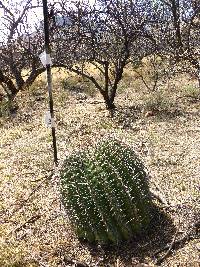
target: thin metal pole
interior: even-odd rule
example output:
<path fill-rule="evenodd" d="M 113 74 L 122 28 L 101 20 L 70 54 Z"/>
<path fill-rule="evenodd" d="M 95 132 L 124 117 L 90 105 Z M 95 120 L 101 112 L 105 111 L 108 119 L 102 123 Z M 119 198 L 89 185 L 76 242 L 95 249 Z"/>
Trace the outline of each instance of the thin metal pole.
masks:
<path fill-rule="evenodd" d="M 52 136 L 53 142 L 54 158 L 54 162 L 56 166 L 58 165 L 57 148 L 56 141 L 56 137 L 54 121 L 53 99 L 52 94 L 52 82 L 51 67 L 50 62 L 46 62 L 50 64 L 46 64 L 47 79 L 47 83 L 49 96 L 49 105 L 51 117 L 51 122 Z M 43 7 L 44 25 L 45 43 L 45 47 L 46 55 L 49 55 L 50 58 L 50 51 L 51 53 L 50 47 L 49 30 L 48 11 L 47 0 L 43 0 Z"/>

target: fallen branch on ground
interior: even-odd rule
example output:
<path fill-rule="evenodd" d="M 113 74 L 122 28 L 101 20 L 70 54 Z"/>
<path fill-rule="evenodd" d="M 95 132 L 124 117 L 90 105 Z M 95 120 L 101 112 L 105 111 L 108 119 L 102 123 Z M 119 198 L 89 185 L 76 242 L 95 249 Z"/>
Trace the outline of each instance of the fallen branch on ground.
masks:
<path fill-rule="evenodd" d="M 168 251 L 161 257 L 159 258 L 155 261 L 155 264 L 160 265 L 170 254 L 175 247 L 180 245 L 192 239 L 192 235 L 194 231 L 199 229 L 200 227 L 200 220 L 198 220 L 190 226 L 188 228 L 185 232 L 183 236 L 180 238 L 176 240 L 179 229 L 179 227 L 177 230 L 175 234 L 171 243 L 166 245 L 166 246 L 157 251 L 154 255 L 154 257 L 155 257 L 162 252 L 166 250 Z"/>
<path fill-rule="evenodd" d="M 151 189 L 150 191 L 153 198 L 154 198 L 160 202 L 162 204 L 166 206 L 170 205 L 169 204 L 169 202 L 165 199 L 163 195 L 162 195 L 158 192 L 156 192 Z"/>
<path fill-rule="evenodd" d="M 9 232 L 8 236 L 12 234 L 12 233 L 16 233 L 25 228 L 28 224 L 32 224 L 36 222 L 37 220 L 41 218 L 42 215 L 41 214 L 37 214 L 37 215 L 32 216 L 26 221 L 21 225 L 13 230 L 14 231 Z"/>
<path fill-rule="evenodd" d="M 17 211 L 18 213 L 31 198 L 40 188 L 43 184 L 45 182 L 52 179 L 52 178 L 54 174 L 54 172 L 53 172 L 49 175 L 45 176 L 41 182 L 33 189 L 26 199 L 22 200 L 17 208 L 15 208 L 10 216 L 11 218 Z"/>
<path fill-rule="evenodd" d="M 152 189 L 150 189 L 151 193 L 153 198 L 157 199 L 160 203 L 166 206 L 169 206 L 170 204 L 169 202 L 164 196 L 161 189 L 156 182 L 151 179 L 151 182 L 154 186 L 156 190 L 156 191 Z M 150 178 L 152 178 L 151 175 Z"/>

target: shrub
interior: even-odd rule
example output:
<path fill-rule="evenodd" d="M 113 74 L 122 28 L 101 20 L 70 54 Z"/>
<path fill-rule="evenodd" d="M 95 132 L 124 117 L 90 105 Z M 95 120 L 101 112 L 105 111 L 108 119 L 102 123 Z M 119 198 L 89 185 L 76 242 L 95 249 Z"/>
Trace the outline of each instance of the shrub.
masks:
<path fill-rule="evenodd" d="M 17 102 L 16 104 L 15 101 L 10 100 L 5 97 L 1 100 L 3 101 L 0 101 L 0 117 L 7 117 L 11 115 L 11 114 L 16 112 L 18 108 Z"/>
<path fill-rule="evenodd" d="M 173 105 L 172 101 L 168 95 L 163 91 L 157 91 L 155 92 L 154 92 L 145 96 L 144 99 L 143 104 L 144 110 L 149 111 L 158 112 L 165 111 L 169 111 L 172 109 Z"/>
<path fill-rule="evenodd" d="M 61 81 L 61 84 L 63 89 L 72 93 L 84 93 L 89 96 L 92 97 L 94 97 L 96 94 L 96 90 L 93 84 L 89 81 L 83 78 L 83 77 L 82 77 L 73 76 L 66 78 Z"/>
<path fill-rule="evenodd" d="M 61 189 L 63 198 L 63 202 L 68 212 L 72 223 L 74 224 L 76 232 L 79 238 L 84 239 L 90 242 L 94 242 L 104 244 L 112 243 L 116 244 L 123 240 L 127 240 L 134 235 L 140 232 L 148 226 L 151 216 L 151 200 L 149 192 L 148 182 L 144 167 L 135 154 L 132 149 L 122 144 L 118 141 L 110 139 L 99 143 L 95 148 L 89 150 L 76 152 L 65 160 L 61 174 Z"/>
<path fill-rule="evenodd" d="M 199 87 L 196 87 L 192 85 L 188 84 L 189 85 L 184 86 L 182 90 L 183 92 L 183 96 L 195 98 L 199 98 L 200 96 L 200 91 Z"/>

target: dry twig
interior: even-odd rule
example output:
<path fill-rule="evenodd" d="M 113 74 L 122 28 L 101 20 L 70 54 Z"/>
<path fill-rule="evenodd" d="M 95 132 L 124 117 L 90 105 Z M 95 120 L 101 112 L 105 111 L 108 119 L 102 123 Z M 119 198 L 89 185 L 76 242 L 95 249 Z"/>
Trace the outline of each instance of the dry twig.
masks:
<path fill-rule="evenodd" d="M 162 252 L 166 250 L 168 251 L 161 257 L 157 259 L 155 263 L 158 265 L 162 263 L 170 254 L 172 250 L 173 249 L 177 246 L 182 245 L 180 244 L 187 242 L 185 241 L 189 241 L 192 237 L 192 233 L 193 233 L 195 229 L 199 229 L 200 227 L 200 219 L 193 224 L 194 225 L 189 226 L 182 237 L 176 240 L 179 229 L 179 227 L 178 227 L 176 232 L 171 243 L 166 245 L 166 246 L 157 251 L 154 255 L 154 257 L 161 253 Z"/>
<path fill-rule="evenodd" d="M 35 215 L 30 218 L 25 222 L 21 225 L 9 233 L 10 234 L 14 232 L 16 232 L 14 233 L 18 232 L 24 228 L 29 224 L 35 223 L 38 219 L 40 219 L 42 215 L 40 214 L 36 214 L 38 215 Z"/>
<path fill-rule="evenodd" d="M 24 206 L 31 198 L 38 190 L 42 186 L 45 181 L 51 180 L 54 174 L 54 172 L 53 172 L 49 175 L 44 177 L 42 181 L 33 189 L 26 199 L 22 200 L 19 206 L 13 210 L 12 214 L 9 216 L 11 217 L 17 212 L 21 210 Z"/>
<path fill-rule="evenodd" d="M 163 195 L 162 195 L 158 192 L 156 192 L 152 190 L 151 189 L 151 194 L 153 198 L 157 199 L 160 203 L 166 206 L 170 205 L 169 204 L 169 202 L 165 199 Z"/>

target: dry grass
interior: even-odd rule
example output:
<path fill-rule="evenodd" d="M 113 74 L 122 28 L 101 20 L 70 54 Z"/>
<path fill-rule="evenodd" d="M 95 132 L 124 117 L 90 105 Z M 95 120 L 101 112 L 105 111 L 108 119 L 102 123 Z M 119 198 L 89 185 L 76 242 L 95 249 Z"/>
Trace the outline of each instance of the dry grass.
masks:
<path fill-rule="evenodd" d="M 161 247 L 172 240 L 176 227 L 180 227 L 177 235 L 181 235 L 199 212 L 200 208 L 199 197 L 200 185 L 199 181 L 200 165 L 200 103 L 184 97 L 185 91 L 181 89 L 189 81 L 180 78 L 171 82 L 166 89 L 167 93 L 164 97 L 170 108 L 162 107 L 154 113 L 147 113 L 151 107 L 147 103 L 149 99 L 144 97 L 147 93 L 137 81 L 129 80 L 126 76 L 126 90 L 122 90 L 116 100 L 118 108 L 114 118 L 110 119 L 99 97 L 80 100 L 62 89 L 60 83 L 61 77 L 54 73 L 54 100 L 57 125 L 56 129 L 60 164 L 66 155 L 74 150 L 95 142 L 100 136 L 113 135 L 131 145 L 143 160 L 149 171 L 151 178 L 151 187 L 158 184 L 166 197 L 173 207 L 163 210 L 164 214 L 160 213 L 160 218 L 154 219 L 151 230 L 145 236 L 137 238 L 116 248 L 95 248 L 79 242 L 74 235 L 60 201 L 59 190 L 59 176 L 57 170 L 52 179 L 47 179 L 53 167 L 50 130 L 45 128 L 43 121 L 45 110 L 48 110 L 48 100 L 44 82 L 41 78 L 30 91 L 18 94 L 19 113 L 11 118 L 2 118 L 0 122 L 0 166 L 1 178 L 0 187 L 1 191 L 0 214 L 0 266 L 33 266 L 74 266 L 68 259 L 75 259 L 86 263 L 90 266 L 141 266 L 145 263 L 149 266 L 155 266 L 153 254 Z M 175 249 L 172 255 L 163 262 L 162 266 L 199 266 L 199 257 L 198 252 L 200 244 L 199 239 L 194 239 Z M 94 105 L 94 101 L 100 102 Z"/>

